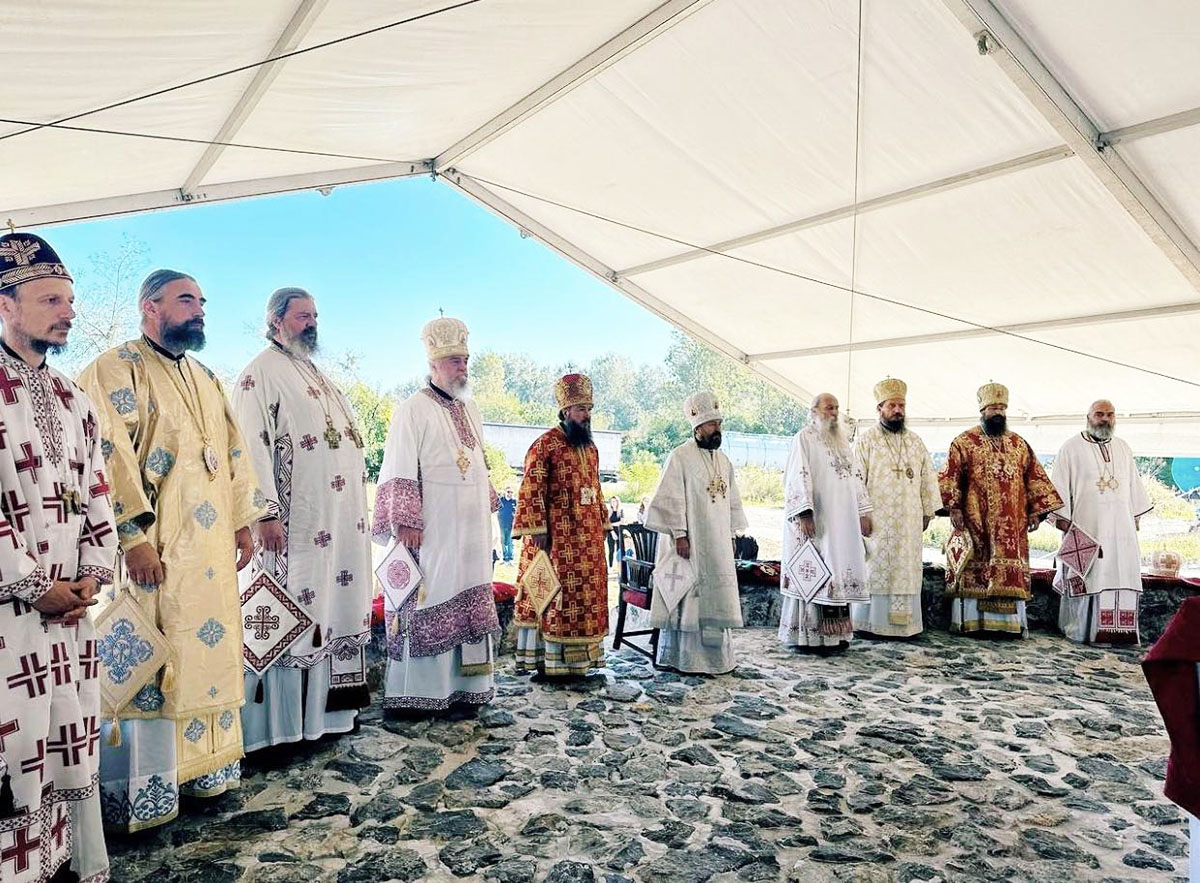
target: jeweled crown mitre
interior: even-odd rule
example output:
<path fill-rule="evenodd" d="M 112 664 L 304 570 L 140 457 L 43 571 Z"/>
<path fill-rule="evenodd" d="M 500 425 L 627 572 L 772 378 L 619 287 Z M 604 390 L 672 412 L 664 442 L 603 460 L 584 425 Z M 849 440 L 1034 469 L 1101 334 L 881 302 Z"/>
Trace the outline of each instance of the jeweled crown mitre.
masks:
<path fill-rule="evenodd" d="M 448 317 L 439 317 L 426 324 L 422 330 L 421 335 L 429 360 L 434 360 L 454 356 L 468 356 L 468 330 L 465 324 L 460 320 Z"/>

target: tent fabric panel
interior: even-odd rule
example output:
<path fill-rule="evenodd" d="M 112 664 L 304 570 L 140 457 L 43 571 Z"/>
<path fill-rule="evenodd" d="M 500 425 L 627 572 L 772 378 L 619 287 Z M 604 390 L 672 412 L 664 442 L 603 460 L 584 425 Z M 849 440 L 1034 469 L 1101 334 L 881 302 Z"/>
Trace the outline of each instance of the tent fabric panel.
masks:
<path fill-rule="evenodd" d="M 1196 47 L 1200 40 L 1200 20 L 1194 0 L 1144 0 L 1098 4 L 1096 0 L 991 0 L 1098 127 L 1105 132 L 1200 106 L 1200 82 L 1197 78 Z"/>
<path fill-rule="evenodd" d="M 601 4 L 567 4 L 552 0 L 474 4 L 289 59 L 242 128 L 239 137 L 252 142 L 284 140 L 309 150 L 362 154 L 393 160 L 429 159 L 492 118 L 653 9 L 657 4 L 648 0 L 615 0 Z M 366 3 L 330 3 L 305 39 L 307 46 L 445 6 L 444 2 L 396 3 L 376 0 Z M 264 161 L 246 152 L 223 155 L 204 180 L 211 182 L 238 180 L 264 173 Z"/>
<path fill-rule="evenodd" d="M 1194 243 L 1200 243 L 1200 125 L 1120 144 L 1119 150 Z"/>

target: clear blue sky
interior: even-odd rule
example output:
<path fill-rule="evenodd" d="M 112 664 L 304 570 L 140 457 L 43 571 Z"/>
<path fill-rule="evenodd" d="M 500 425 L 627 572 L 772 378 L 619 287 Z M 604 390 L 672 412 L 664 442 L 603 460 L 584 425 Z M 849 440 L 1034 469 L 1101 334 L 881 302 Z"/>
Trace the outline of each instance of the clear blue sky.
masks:
<path fill-rule="evenodd" d="M 669 347 L 671 326 L 533 240 L 521 238 L 516 230 L 444 185 L 424 178 L 341 187 L 327 197 L 311 192 L 217 204 L 37 230 L 54 245 L 70 269 L 85 266 L 92 254 L 119 247 L 125 233 L 147 243 L 152 265 L 180 269 L 197 277 L 208 301 L 208 346 L 198 357 L 214 367 L 234 374 L 258 351 L 265 299 L 277 286 L 296 285 L 310 290 L 318 299 L 321 342 L 326 359 L 350 351 L 360 354 L 365 378 L 387 388 L 424 371 L 424 356 L 417 334 L 439 307 L 469 324 L 473 352 L 489 349 L 525 352 L 541 363 L 584 362 L 609 350 L 628 355 L 637 364 L 661 361 Z"/>

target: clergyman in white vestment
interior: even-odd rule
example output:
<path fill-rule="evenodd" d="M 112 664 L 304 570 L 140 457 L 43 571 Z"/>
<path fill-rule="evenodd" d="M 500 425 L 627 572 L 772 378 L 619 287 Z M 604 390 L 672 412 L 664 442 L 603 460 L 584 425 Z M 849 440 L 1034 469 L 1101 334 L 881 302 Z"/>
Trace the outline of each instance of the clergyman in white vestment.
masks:
<path fill-rule="evenodd" d="M 1051 469 L 1051 478 L 1065 505 L 1054 514 L 1058 526 L 1065 531 L 1074 522 L 1098 543 L 1102 552 L 1083 577 L 1084 593 L 1075 595 L 1066 587 L 1060 603 L 1059 626 L 1070 640 L 1083 643 L 1138 644 L 1138 603 L 1142 589 L 1140 552 L 1137 535 L 1139 519 L 1153 508 L 1127 442 L 1115 436 L 1116 415 L 1112 404 L 1105 399 L 1092 403 L 1084 430 L 1068 439 L 1061 447 Z M 1065 565 L 1061 561 L 1056 564 L 1062 585 Z"/>
<path fill-rule="evenodd" d="M 809 602 L 789 594 L 789 586 L 784 584 L 779 639 L 785 646 L 845 650 L 853 636 L 849 603 L 869 601 L 864 540 L 872 531 L 871 507 L 862 478 L 855 466 L 850 446 L 838 418 L 839 404 L 835 397 L 827 393 L 818 395 L 812 404 L 809 423 L 796 434 L 785 471 L 785 524 L 782 555 L 785 567 L 794 551 L 811 538 L 832 577 Z"/>
<path fill-rule="evenodd" d="M 656 586 L 673 575 L 679 558 L 689 560 L 696 579 L 687 594 L 672 605 L 666 594 L 658 590 L 652 595 L 651 624 L 660 629 L 657 665 L 687 673 L 717 674 L 731 671 L 735 666 L 731 631 L 743 626 L 733 552 L 733 537 L 748 527 L 730 460 L 720 451 L 722 416 L 717 399 L 711 392 L 699 392 L 687 399 L 684 412 L 693 429 L 693 438 L 674 449 L 668 457 L 660 483 L 646 512 L 645 527 L 659 533 L 654 574 Z"/>

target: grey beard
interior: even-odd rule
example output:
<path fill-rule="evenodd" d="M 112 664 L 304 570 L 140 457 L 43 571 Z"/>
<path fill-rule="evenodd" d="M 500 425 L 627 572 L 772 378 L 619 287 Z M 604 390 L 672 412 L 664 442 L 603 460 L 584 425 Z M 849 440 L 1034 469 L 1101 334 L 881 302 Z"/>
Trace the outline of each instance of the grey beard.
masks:
<path fill-rule="evenodd" d="M 1093 426 L 1089 424 L 1087 432 L 1098 441 L 1108 441 L 1113 437 L 1114 431 L 1112 427 L 1108 426 Z"/>

